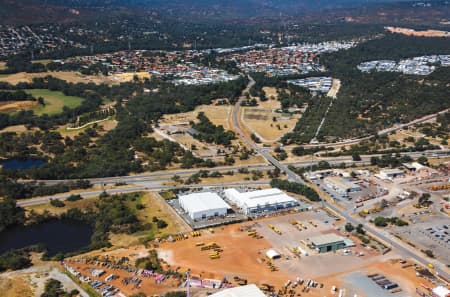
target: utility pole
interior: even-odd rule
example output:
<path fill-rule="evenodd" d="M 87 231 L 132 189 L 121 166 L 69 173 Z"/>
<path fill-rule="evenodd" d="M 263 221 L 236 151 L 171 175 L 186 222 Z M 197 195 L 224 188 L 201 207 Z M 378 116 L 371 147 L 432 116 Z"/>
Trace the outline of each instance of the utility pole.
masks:
<path fill-rule="evenodd" d="M 190 297 L 190 288 L 189 275 L 189 271 L 187 271 L 186 274 L 187 279 L 186 284 L 187 289 L 186 294 L 187 297 Z"/>

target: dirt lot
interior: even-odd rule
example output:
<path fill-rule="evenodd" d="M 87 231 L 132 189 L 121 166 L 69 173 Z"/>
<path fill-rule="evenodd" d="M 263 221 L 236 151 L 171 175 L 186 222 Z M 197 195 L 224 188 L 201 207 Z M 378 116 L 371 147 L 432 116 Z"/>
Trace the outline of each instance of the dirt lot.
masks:
<path fill-rule="evenodd" d="M 45 284 L 48 279 L 52 278 L 60 281 L 66 291 L 70 291 L 76 289 L 81 293 L 80 297 L 88 297 L 89 295 L 60 270 L 55 262 L 44 262 L 40 260 L 41 254 L 32 254 L 32 259 L 34 266 L 29 268 L 15 271 L 5 272 L 0 274 L 0 295 L 7 297 L 23 297 L 40 296 L 44 291 Z"/>
<path fill-rule="evenodd" d="M 231 278 L 236 275 L 247 279 L 251 283 L 276 283 L 280 285 L 288 279 L 287 275 L 279 271 L 275 272 L 271 272 L 266 264 L 262 263 L 261 258 L 265 258 L 264 251 L 271 247 L 270 243 L 263 239 L 257 239 L 247 236 L 247 232 L 240 231 L 238 225 L 233 225 L 220 228 L 216 228 L 213 234 L 204 231 L 201 237 L 191 238 L 173 243 L 162 243 L 158 249 L 158 255 L 170 264 L 191 269 L 193 275 L 198 275 L 204 278 L 211 278 L 220 279 L 225 276 Z M 211 260 L 208 256 L 208 251 L 201 251 L 196 244 L 200 242 L 207 243 L 216 242 L 223 250 L 220 259 Z"/>
<path fill-rule="evenodd" d="M 161 121 L 162 124 L 173 124 L 188 123 L 191 121 L 195 121 L 199 112 L 204 112 L 211 122 L 216 125 L 222 125 L 226 130 L 230 130 L 230 124 L 229 117 L 233 106 L 227 105 L 201 105 L 196 107 L 194 111 L 184 113 L 164 115 L 163 119 Z"/>
<path fill-rule="evenodd" d="M 112 84 L 122 82 L 119 80 L 115 80 L 111 77 L 100 75 L 84 75 L 78 72 L 70 71 L 62 71 L 58 72 L 54 72 L 32 73 L 28 73 L 22 72 L 8 75 L 0 76 L 0 82 L 7 82 L 14 85 L 21 82 L 31 82 L 33 78 L 38 77 L 52 76 L 59 79 L 74 83 L 93 83 L 98 84 L 105 83 Z"/>
<path fill-rule="evenodd" d="M 223 277 L 231 278 L 235 275 L 257 284 L 268 283 L 279 289 L 288 280 L 294 281 L 298 277 L 305 279 L 311 279 L 325 286 L 311 289 L 307 296 L 321 297 L 330 295 L 330 289 L 334 285 L 340 288 L 345 288 L 347 292 L 353 292 L 359 296 L 375 297 L 388 296 L 409 296 L 420 283 L 429 284 L 426 280 L 416 277 L 414 270 L 410 268 L 401 269 L 401 265 L 391 259 L 399 257 L 392 252 L 387 256 L 381 256 L 377 253 L 365 250 L 365 256 L 359 257 L 354 255 L 344 256 L 339 252 L 295 258 L 290 253 L 289 260 L 281 259 L 273 261 L 280 270 L 271 273 L 265 262 L 265 251 L 270 248 L 281 245 L 280 250 L 284 258 L 287 254 L 282 242 L 272 241 L 270 237 L 266 237 L 266 232 L 259 232 L 265 237 L 261 239 L 256 239 L 247 236 L 246 232 L 238 230 L 240 225 L 252 225 L 248 222 L 244 224 L 228 226 L 214 229 L 214 234 L 204 231 L 201 237 L 192 238 L 172 243 L 162 243 L 158 249 L 158 255 L 170 264 L 185 269 L 191 269 L 191 274 L 206 278 L 212 278 L 219 279 Z M 394 295 L 375 295 L 362 284 L 352 283 L 351 279 L 355 273 L 362 277 L 375 272 L 382 273 L 399 284 L 401 289 L 409 295 L 398 294 Z M 195 244 L 200 242 L 207 243 L 216 242 L 223 250 L 220 259 L 212 260 L 208 258 L 208 252 L 202 251 Z M 287 220 L 287 216 L 257 221 L 259 225 L 265 227 L 268 222 Z M 287 233 L 300 233 L 300 231 L 287 230 L 278 223 L 279 229 Z M 298 287 L 296 292 L 301 294 L 302 287 Z M 276 237 L 280 236 L 267 228 Z M 321 224 L 319 219 L 313 222 Z M 286 236 L 296 236 L 290 234 Z"/>
<path fill-rule="evenodd" d="M 331 88 L 327 94 L 328 97 L 336 98 L 341 86 L 341 83 L 339 79 L 333 79 L 333 83 Z"/>
<path fill-rule="evenodd" d="M 0 133 L 11 132 L 20 133 L 24 133 L 28 131 L 37 131 L 40 129 L 35 127 L 28 130 L 27 127 L 24 125 L 15 125 L 13 126 L 9 126 L 1 130 L 0 129 Z"/>
<path fill-rule="evenodd" d="M 280 114 L 273 111 L 277 108 L 273 108 L 274 103 L 280 103 L 277 101 L 273 100 L 269 100 L 265 102 L 261 102 L 260 106 L 256 107 L 244 107 L 241 120 L 242 122 L 250 133 L 255 133 L 264 142 L 273 142 L 278 140 L 282 136 L 294 128 L 299 116 L 284 117 Z"/>
<path fill-rule="evenodd" d="M 430 37 L 450 37 L 450 32 L 446 31 L 434 30 L 429 30 L 417 31 L 413 29 L 396 27 L 385 27 L 385 29 L 393 33 L 397 33 L 411 36 Z"/>
<path fill-rule="evenodd" d="M 262 88 L 265 93 L 266 97 L 270 99 L 278 99 L 278 96 L 277 89 L 273 87 L 264 87 Z"/>
<path fill-rule="evenodd" d="M 0 102 L 0 112 L 3 113 L 7 113 L 16 111 L 21 110 L 29 110 L 34 108 L 37 106 L 37 102 L 29 100 L 30 101 L 14 101 L 8 102 L 10 101 L 4 102 Z"/>
<path fill-rule="evenodd" d="M 136 75 L 140 80 L 147 79 L 145 78 L 150 79 L 151 75 L 147 72 L 137 72 L 135 73 L 124 73 L 112 75 L 109 79 L 112 82 L 119 83 L 124 82 L 128 82 L 133 80 Z"/>

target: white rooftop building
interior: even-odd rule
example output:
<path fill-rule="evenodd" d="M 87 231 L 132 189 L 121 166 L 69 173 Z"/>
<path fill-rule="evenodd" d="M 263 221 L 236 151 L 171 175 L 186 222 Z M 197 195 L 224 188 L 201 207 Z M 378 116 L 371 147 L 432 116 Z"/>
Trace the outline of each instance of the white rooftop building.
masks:
<path fill-rule="evenodd" d="M 179 196 L 179 203 L 181 207 L 185 210 L 192 219 L 205 219 L 211 217 L 227 215 L 227 210 L 231 208 L 224 200 L 215 193 L 209 192 L 203 192 Z"/>
<path fill-rule="evenodd" d="M 298 206 L 299 202 L 295 199 L 276 188 L 267 189 L 255 191 L 247 192 L 239 192 L 235 188 L 230 189 L 225 189 L 225 197 L 244 211 L 247 215 L 264 212 L 272 211 L 280 209 Z"/>
<path fill-rule="evenodd" d="M 266 296 L 256 285 L 252 284 L 248 285 L 242 286 L 226 289 L 221 291 L 210 295 L 210 297 L 266 297 Z"/>
<path fill-rule="evenodd" d="M 404 176 L 404 174 L 403 170 L 399 169 L 384 169 L 379 171 L 381 172 L 377 175 L 376 176 L 382 179 L 392 180 L 395 178 Z"/>
<path fill-rule="evenodd" d="M 437 287 L 432 289 L 433 297 L 446 297 L 450 296 L 450 290 L 443 286 L 439 286 Z"/>

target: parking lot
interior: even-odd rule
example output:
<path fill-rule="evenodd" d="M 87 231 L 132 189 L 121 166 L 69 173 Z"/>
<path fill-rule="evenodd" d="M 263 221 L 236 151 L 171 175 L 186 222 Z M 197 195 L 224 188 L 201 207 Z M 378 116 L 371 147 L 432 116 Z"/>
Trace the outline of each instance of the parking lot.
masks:
<path fill-rule="evenodd" d="M 410 242 L 416 245 L 418 249 L 425 250 L 432 250 L 435 257 L 445 263 L 450 263 L 450 226 L 448 218 L 442 214 L 438 214 L 431 216 L 426 214 L 427 220 L 423 222 L 417 223 L 407 228 L 397 227 L 393 228 L 393 232 Z"/>

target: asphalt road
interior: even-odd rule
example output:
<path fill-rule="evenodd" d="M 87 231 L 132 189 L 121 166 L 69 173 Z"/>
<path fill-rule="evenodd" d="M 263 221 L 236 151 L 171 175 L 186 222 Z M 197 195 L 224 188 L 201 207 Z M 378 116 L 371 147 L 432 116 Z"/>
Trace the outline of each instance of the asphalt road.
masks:
<path fill-rule="evenodd" d="M 135 185 L 122 188 L 115 188 L 111 189 L 99 190 L 88 191 L 77 193 L 83 197 L 90 197 L 97 196 L 105 192 L 109 194 L 113 194 L 130 193 L 142 191 L 147 190 L 163 190 L 167 189 L 188 188 L 199 188 L 230 187 L 249 186 L 253 186 L 268 185 L 270 181 L 266 180 L 261 180 L 257 181 L 247 181 L 239 182 L 221 183 L 201 184 L 173 186 L 167 186 L 155 184 L 148 183 L 148 184 Z M 63 193 L 59 194 L 23 200 L 18 200 L 17 205 L 23 207 L 37 205 L 49 202 L 50 199 L 57 200 L 64 200 L 68 198 L 73 193 Z"/>

